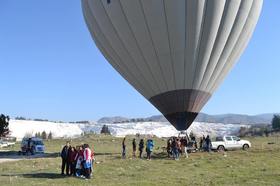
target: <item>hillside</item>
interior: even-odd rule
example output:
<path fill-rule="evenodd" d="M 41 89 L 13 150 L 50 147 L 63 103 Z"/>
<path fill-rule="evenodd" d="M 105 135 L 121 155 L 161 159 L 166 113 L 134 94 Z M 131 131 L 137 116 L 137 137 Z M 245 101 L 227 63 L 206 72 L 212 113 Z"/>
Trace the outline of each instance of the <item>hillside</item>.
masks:
<path fill-rule="evenodd" d="M 246 124 L 250 125 L 265 124 L 270 124 L 274 114 L 272 113 L 255 115 L 251 115 L 233 114 L 210 115 L 204 113 L 200 113 L 197 117 L 195 121 L 198 122 L 213 123 L 234 124 Z M 128 118 L 119 116 L 115 117 L 105 117 L 98 120 L 98 123 L 117 123 L 141 121 L 141 122 L 145 121 L 160 122 L 167 122 L 167 121 L 164 116 L 160 115 L 156 115 L 151 117 L 143 118 Z"/>
<path fill-rule="evenodd" d="M 131 134 L 151 134 L 160 137 L 167 137 L 177 135 L 178 133 L 172 125 L 171 126 L 162 115 L 157 115 L 145 118 L 128 118 L 119 116 L 115 117 L 104 117 L 96 122 L 75 122 L 69 123 L 44 121 L 38 120 L 11 120 L 10 125 L 11 135 L 20 139 L 21 138 L 27 135 L 33 135 L 38 132 L 46 131 L 47 133 L 52 132 L 54 137 L 73 137 L 78 136 L 85 132 L 87 133 L 91 132 L 96 133 L 100 133 L 101 129 L 104 124 L 108 125 L 111 132 L 114 136 L 118 136 L 120 137 Z M 251 116 L 249 115 L 234 114 L 212 115 L 200 113 L 194 122 L 188 130 L 188 132 L 192 131 L 198 135 L 205 135 L 209 134 L 213 136 L 228 134 L 237 134 L 241 126 L 247 126 L 261 124 L 270 124 L 273 114 L 263 114 Z"/>
<path fill-rule="evenodd" d="M 58 138 L 62 137 L 67 138 L 71 138 L 79 136 L 83 133 L 100 133 L 102 126 L 106 124 L 111 132 L 111 134 L 118 137 L 122 137 L 126 135 L 133 135 L 137 134 L 150 135 L 155 135 L 159 137 L 163 137 L 178 136 L 178 131 L 174 127 L 167 122 L 138 122 L 118 123 L 91 123 L 87 124 L 67 123 L 59 123 L 43 121 L 19 120 L 10 120 L 10 125 L 11 135 L 20 139 L 27 135 L 34 135 L 38 132 L 42 133 L 44 131 L 48 133 L 52 131 L 53 137 Z M 206 135 L 216 136 L 228 134 L 237 134 L 241 126 L 245 126 L 247 125 L 232 124 L 212 123 L 198 122 L 194 122 L 188 130 L 188 132 L 192 131 L 199 136 Z"/>

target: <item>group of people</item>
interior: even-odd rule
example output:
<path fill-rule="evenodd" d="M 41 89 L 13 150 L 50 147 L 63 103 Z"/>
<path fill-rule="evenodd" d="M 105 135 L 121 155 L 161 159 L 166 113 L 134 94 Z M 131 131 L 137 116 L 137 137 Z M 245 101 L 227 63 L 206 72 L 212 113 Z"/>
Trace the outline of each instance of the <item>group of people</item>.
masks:
<path fill-rule="evenodd" d="M 207 135 L 206 139 L 204 135 L 202 135 L 204 136 L 200 138 L 200 142 L 199 143 L 200 149 L 201 151 L 205 151 L 210 152 L 212 147 L 212 145 L 211 140 L 209 135 Z"/>
<path fill-rule="evenodd" d="M 93 150 L 90 149 L 88 144 L 84 144 L 80 146 L 76 146 L 76 147 L 70 145 L 70 142 L 67 142 L 65 146 L 62 149 L 61 154 L 60 154 L 62 159 L 61 174 L 64 175 L 64 171 L 66 167 L 66 175 L 71 176 L 75 176 L 90 179 L 90 178 L 92 174 L 93 166 L 92 166 L 94 159 L 94 154 Z"/>
<path fill-rule="evenodd" d="M 167 148 L 166 146 L 167 153 L 169 158 L 173 158 L 175 160 L 179 160 L 179 157 L 184 155 L 186 159 L 187 158 L 189 157 L 188 152 L 189 151 L 197 151 L 197 150 L 210 152 L 211 150 L 211 140 L 209 135 L 208 134 L 206 138 L 204 135 L 200 139 L 199 144 L 199 148 L 195 136 L 191 136 L 189 139 L 187 136 L 181 137 L 173 137 L 168 139 L 167 142 Z M 154 146 L 154 142 L 152 139 L 148 139 L 145 144 L 143 139 L 140 139 L 138 146 L 139 154 L 139 158 L 143 158 L 144 147 L 146 146 L 146 148 L 147 160 L 151 160 L 151 156 L 153 151 Z M 125 159 L 127 154 L 126 139 L 127 138 L 123 138 L 122 143 L 122 158 Z M 137 145 L 135 137 L 132 141 L 132 157 L 136 159 L 136 155 Z"/>
<path fill-rule="evenodd" d="M 70 145 L 68 141 L 61 151 L 62 164 L 61 169 L 61 173 L 63 176 L 66 167 L 66 175 L 71 176 L 75 176 L 90 179 L 92 174 L 94 157 L 94 152 L 90 149 L 88 144 L 84 144 L 80 146 L 75 147 Z M 169 158 L 173 158 L 175 160 L 179 160 L 180 155 L 185 154 L 185 158 L 188 158 L 188 150 L 194 149 L 198 149 L 197 144 L 195 137 L 190 138 L 190 139 L 185 136 L 183 137 L 173 137 L 167 140 L 167 153 Z M 137 144 L 135 137 L 132 141 L 132 154 L 133 158 L 137 158 L 136 157 L 137 146 L 138 146 L 139 158 L 143 158 L 144 147 L 145 148 L 147 160 L 151 160 L 152 154 L 154 147 L 154 141 L 148 138 L 145 144 L 144 139 L 140 139 L 139 143 Z M 199 144 L 199 148 L 201 151 L 205 151 L 209 152 L 211 149 L 211 140 L 208 134 L 206 138 L 204 135 L 200 139 Z M 127 154 L 126 143 L 126 138 L 123 138 L 122 143 L 122 158 L 125 159 Z"/>
<path fill-rule="evenodd" d="M 146 148 L 147 160 L 151 160 L 151 158 L 154 146 L 154 141 L 152 139 L 148 139 L 146 142 Z M 143 153 L 145 145 L 144 140 L 145 139 L 140 139 L 138 146 L 139 154 L 139 158 L 143 158 Z M 136 155 L 137 145 L 135 137 L 132 141 L 132 150 L 133 150 L 132 154 L 133 158 L 136 158 Z M 124 138 L 122 142 L 122 158 L 125 159 L 126 157 L 126 138 Z"/>
<path fill-rule="evenodd" d="M 168 139 L 167 144 L 167 151 L 168 157 L 171 157 L 176 160 L 179 160 L 180 153 L 182 156 L 184 152 L 186 158 L 188 158 L 188 154 L 187 150 L 188 145 L 188 141 L 186 137 L 179 138 L 175 137 Z"/>
<path fill-rule="evenodd" d="M 197 150 L 210 152 L 212 147 L 211 144 L 211 140 L 209 135 L 208 134 L 206 138 L 204 135 L 200 138 L 199 145 L 199 149 L 197 143 L 195 136 L 189 137 L 191 138 L 183 137 L 175 137 L 168 139 L 167 144 L 167 151 L 168 157 L 172 157 L 173 159 L 178 160 L 180 156 L 181 155 L 185 154 L 185 157 L 188 158 L 188 151 L 197 151 Z"/>

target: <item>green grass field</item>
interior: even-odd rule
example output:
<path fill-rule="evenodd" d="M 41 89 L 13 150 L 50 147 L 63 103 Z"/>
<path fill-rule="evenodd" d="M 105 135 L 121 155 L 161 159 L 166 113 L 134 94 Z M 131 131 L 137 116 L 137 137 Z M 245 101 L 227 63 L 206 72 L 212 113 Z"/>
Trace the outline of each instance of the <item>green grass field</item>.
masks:
<path fill-rule="evenodd" d="M 0 185 L 16 185 L 20 186 L 41 185 L 101 185 L 145 185 L 149 186 L 154 185 L 258 185 L 280 185 L 280 140 L 276 137 L 269 137 L 249 138 L 253 146 L 249 151 L 227 151 L 226 156 L 222 153 L 215 152 L 211 153 L 200 152 L 198 153 L 192 153 L 188 159 L 181 158 L 179 162 L 167 158 L 166 153 L 163 153 L 161 147 L 165 146 L 166 142 L 164 139 L 155 139 L 155 151 L 152 161 L 131 158 L 131 139 L 127 139 L 129 157 L 124 160 L 120 158 L 121 146 L 121 139 L 109 136 L 90 136 L 72 140 L 71 144 L 76 145 L 87 143 L 94 146 L 94 150 L 96 155 L 96 161 L 101 162 L 94 165 L 94 177 L 90 180 L 86 180 L 73 177 L 66 177 L 60 176 L 60 157 L 58 157 L 58 153 L 66 140 L 57 140 L 45 141 L 45 144 L 48 156 L 43 158 L 28 159 L 10 162 L 5 162 L 0 164 Z M 10 149 L 12 151 L 18 151 L 19 144 Z M 271 142 L 275 144 L 267 144 Z"/>

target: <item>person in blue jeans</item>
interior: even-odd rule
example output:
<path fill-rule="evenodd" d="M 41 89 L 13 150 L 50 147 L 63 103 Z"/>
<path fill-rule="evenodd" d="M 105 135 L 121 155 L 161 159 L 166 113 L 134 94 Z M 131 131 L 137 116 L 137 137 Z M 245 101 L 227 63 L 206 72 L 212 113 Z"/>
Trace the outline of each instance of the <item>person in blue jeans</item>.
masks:
<path fill-rule="evenodd" d="M 211 141 L 211 140 L 209 135 L 208 134 L 205 140 L 207 152 L 210 152 L 211 150 L 211 144 L 212 146 Z"/>
<path fill-rule="evenodd" d="M 154 143 L 152 139 L 148 139 L 146 145 L 147 150 L 146 148 L 147 152 L 147 160 L 151 160 L 151 155 L 153 151 Z"/>
<path fill-rule="evenodd" d="M 142 158 L 142 154 L 144 147 L 144 141 L 142 138 L 139 143 L 139 158 Z"/>
<path fill-rule="evenodd" d="M 181 142 L 180 142 L 179 138 L 176 138 L 176 142 L 175 147 L 176 145 L 175 152 L 175 160 L 179 160 L 180 150 L 181 146 Z"/>
<path fill-rule="evenodd" d="M 177 151 L 176 143 L 176 139 L 174 136 L 171 143 L 171 147 L 172 157 L 174 159 L 176 159 L 176 154 L 178 150 Z"/>

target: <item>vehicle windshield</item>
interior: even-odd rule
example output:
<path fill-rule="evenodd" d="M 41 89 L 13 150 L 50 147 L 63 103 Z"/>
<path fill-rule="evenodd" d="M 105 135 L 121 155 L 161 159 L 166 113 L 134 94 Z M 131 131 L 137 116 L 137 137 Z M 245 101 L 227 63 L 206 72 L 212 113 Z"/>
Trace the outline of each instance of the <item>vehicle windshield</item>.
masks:
<path fill-rule="evenodd" d="M 33 141 L 34 145 L 44 145 L 42 141 Z"/>
<path fill-rule="evenodd" d="M 43 142 L 44 141 L 38 140 L 34 141 L 36 140 L 32 140 L 31 143 L 31 145 L 44 145 Z M 27 145 L 28 144 L 28 140 L 23 140 L 22 143 L 22 145 Z"/>

